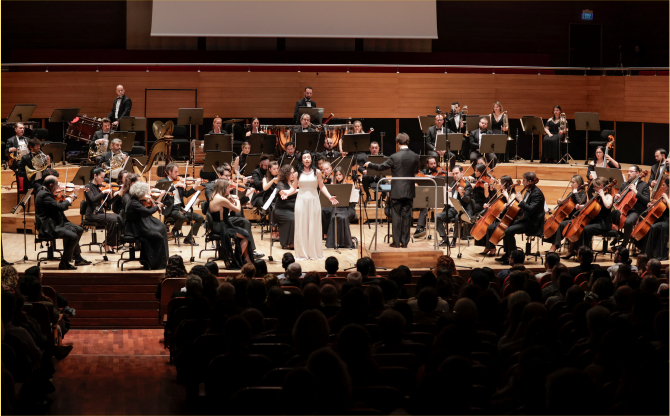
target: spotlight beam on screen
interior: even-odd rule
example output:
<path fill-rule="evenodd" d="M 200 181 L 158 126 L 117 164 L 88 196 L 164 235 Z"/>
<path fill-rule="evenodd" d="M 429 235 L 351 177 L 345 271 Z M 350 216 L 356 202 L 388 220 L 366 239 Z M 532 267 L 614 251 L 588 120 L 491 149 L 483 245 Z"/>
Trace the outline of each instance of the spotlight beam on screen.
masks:
<path fill-rule="evenodd" d="M 385 38 L 408 39 L 437 39 L 436 10 L 436 0 L 316 1 L 256 0 L 234 1 L 177 1 L 153 0 L 151 36 L 216 37 L 298 37 L 321 38 Z"/>

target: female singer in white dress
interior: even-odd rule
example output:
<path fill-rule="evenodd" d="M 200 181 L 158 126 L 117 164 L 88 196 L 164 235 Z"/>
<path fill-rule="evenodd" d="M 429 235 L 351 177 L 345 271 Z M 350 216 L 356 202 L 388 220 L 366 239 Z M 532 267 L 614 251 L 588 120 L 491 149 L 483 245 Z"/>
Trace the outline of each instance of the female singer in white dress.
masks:
<path fill-rule="evenodd" d="M 322 243 L 321 206 L 318 193 L 319 188 L 334 206 L 338 203 L 337 199 L 331 196 L 324 185 L 321 171 L 312 166 L 312 154 L 308 151 L 303 151 L 297 167 L 297 178 L 290 190 L 279 191 L 281 198 L 285 199 L 294 193 L 298 192 L 295 207 L 295 228 L 294 243 L 296 260 L 320 260 L 325 258 L 323 254 Z"/>

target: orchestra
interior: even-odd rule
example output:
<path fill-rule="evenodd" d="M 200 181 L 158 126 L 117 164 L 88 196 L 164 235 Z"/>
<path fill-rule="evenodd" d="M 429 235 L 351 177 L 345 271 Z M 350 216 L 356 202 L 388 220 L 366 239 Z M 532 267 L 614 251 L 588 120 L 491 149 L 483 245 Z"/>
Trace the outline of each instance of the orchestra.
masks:
<path fill-rule="evenodd" d="M 610 248 L 612 253 L 632 245 L 652 258 L 668 259 L 668 157 L 665 149 L 656 148 L 650 173 L 637 165 L 628 165 L 624 184 L 597 175 L 596 168 L 622 169 L 621 164 L 613 158 L 614 136 L 603 146 L 598 146 L 586 169 L 586 177 L 573 175 L 554 208 L 547 207 L 544 192 L 537 186 L 539 179 L 534 171 L 524 172 L 522 182 L 504 174 L 498 181 L 494 172 L 498 160 L 494 153 L 481 154 L 482 139 L 488 134 L 509 134 L 509 118 L 501 103 L 495 100 L 491 114 L 478 119 L 478 128 L 468 132 L 466 128 L 467 107 L 454 102 L 450 113 L 439 112 L 423 137 L 426 156 L 424 169 L 419 170 L 419 155 L 410 150 L 410 136 L 401 132 L 396 138 L 397 151 L 382 164 L 370 163 L 367 156 L 381 156 L 379 141 L 370 141 L 369 152 L 356 153 L 350 163 L 342 147 L 342 136 L 322 136 L 323 152 L 311 154 L 323 184 L 351 183 L 363 192 L 362 205 L 374 199 L 370 192 L 382 178 L 373 172 L 391 170 L 391 178 L 419 176 L 452 178 L 444 184 L 444 209 L 434 217 L 439 246 L 456 247 L 458 237 L 468 233 L 484 248 L 483 256 L 493 256 L 499 243 L 505 253 L 494 261 L 507 263 L 511 252 L 517 249 L 517 235 L 536 237 L 540 235 L 551 245 L 547 253 L 560 253 L 565 260 L 574 257 L 580 246 L 591 247 L 593 237 L 616 231 L 615 245 Z M 168 253 L 166 224 L 155 218 L 155 214 L 174 220 L 172 236 L 182 237 L 185 244 L 195 246 L 199 230 L 205 220 L 204 216 L 185 208 L 198 189 L 204 190 L 208 210 L 217 226 L 236 242 L 236 246 L 218 254 L 218 259 L 232 259 L 238 266 L 264 256 L 256 250 L 251 222 L 245 216 L 244 208 L 257 208 L 262 215 L 271 215 L 278 231 L 271 238 L 287 251 L 296 246 L 295 228 L 303 219 L 295 216 L 298 155 L 308 149 L 296 149 L 296 133 L 318 132 L 324 127 L 312 125 L 310 115 L 299 111 L 300 107 L 316 108 L 310 87 L 305 88 L 303 98 L 295 103 L 294 127 L 288 129 L 287 142 L 280 142 L 277 135 L 276 154 L 269 155 L 252 148 L 252 140 L 243 142 L 239 152 L 226 162 L 218 162 L 211 177 L 181 178 L 177 163 L 166 161 L 163 178 L 155 184 L 170 183 L 166 191 L 153 190 L 145 175 L 129 174 L 125 168 L 130 157 L 122 151 L 121 139 L 109 140 L 114 128 L 118 129 L 119 119 L 130 114 L 132 103 L 119 84 L 112 109 L 88 143 L 89 156 L 96 164 L 86 185 L 84 218 L 105 228 L 104 251 L 112 255 L 120 247 L 119 235 L 127 232 L 143 237 L 142 258 L 150 269 L 163 269 Z M 42 153 L 40 140 L 26 137 L 24 123 L 15 123 L 13 136 L 7 139 L 5 147 L 11 169 L 27 180 L 35 190 L 36 221 L 42 234 L 64 239 L 64 253 L 59 269 L 69 270 L 90 263 L 81 257 L 78 243 L 84 229 L 69 222 L 64 214 L 78 194 L 64 197 L 49 156 Z M 392 224 L 390 247 L 407 248 L 410 241 L 415 183 L 408 180 L 394 180 L 386 204 Z M 337 230 L 337 248 L 354 247 L 349 224 L 357 218 L 355 201 L 347 207 L 337 208 L 326 206 L 320 207 L 323 244 L 333 249 Z M 545 124 L 541 162 L 557 162 L 567 129 L 567 118 L 557 104 Z M 463 149 L 459 156 L 438 149 L 437 136 L 449 133 L 463 134 Z M 253 116 L 247 136 L 263 134 L 273 135 L 275 126 L 261 126 L 259 119 Z M 420 210 L 414 238 L 426 237 L 428 209 Z M 472 221 L 471 226 L 462 230 L 463 221 L 453 204 L 458 201 Z M 213 118 L 210 134 L 225 134 L 222 117 Z M 346 133 L 365 134 L 361 120 L 346 125 Z M 180 230 L 188 220 L 190 231 L 185 237 Z M 266 211 L 260 210 L 274 196 Z M 253 159 L 259 164 L 252 166 L 246 164 Z M 561 247 L 567 239 L 567 252 Z"/>

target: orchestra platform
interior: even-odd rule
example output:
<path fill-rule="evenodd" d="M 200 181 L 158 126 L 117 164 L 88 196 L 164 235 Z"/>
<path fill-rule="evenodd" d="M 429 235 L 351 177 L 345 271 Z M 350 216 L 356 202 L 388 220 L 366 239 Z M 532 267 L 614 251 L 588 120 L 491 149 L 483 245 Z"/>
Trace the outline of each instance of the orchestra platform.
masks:
<path fill-rule="evenodd" d="M 52 286 L 70 300 L 71 306 L 77 309 L 77 315 L 72 321 L 75 328 L 93 327 L 102 328 L 157 327 L 158 302 L 153 294 L 164 271 L 144 271 L 138 262 L 127 264 L 122 271 L 117 265 L 120 253 L 107 255 L 108 261 L 104 261 L 100 250 L 89 250 L 87 246 L 83 251 L 83 257 L 98 264 L 80 267 L 75 271 L 58 271 L 58 261 L 50 261 L 43 265 L 44 284 Z M 324 248 L 324 256 L 335 256 L 339 261 L 339 274 L 346 276 L 346 269 L 355 268 L 356 260 L 362 256 L 372 256 L 380 275 L 385 275 L 393 268 L 403 264 L 411 268 L 416 276 L 434 267 L 436 257 L 449 252 L 445 246 L 435 251 L 433 238 L 416 239 L 406 248 L 391 248 L 384 238 L 389 230 L 382 208 L 378 210 L 380 221 L 377 231 L 377 247 L 371 244 L 375 231 L 375 202 L 371 201 L 362 209 L 358 207 L 358 217 L 363 218 L 364 224 L 350 224 L 351 235 L 364 244 L 357 249 L 340 249 L 340 253 L 333 249 Z M 26 255 L 33 262 L 18 263 L 24 255 L 23 214 L 10 214 L 11 210 L 16 204 L 16 191 L 3 189 L 1 193 L 2 203 L 2 239 L 5 260 L 13 262 L 20 273 L 35 264 L 37 252 L 41 251 L 39 242 L 35 245 L 33 205 L 26 215 Z M 498 178 L 506 173 L 515 179 L 521 178 L 524 172 L 535 171 L 540 179 L 538 186 L 545 194 L 549 209 L 554 207 L 557 199 L 565 192 L 570 177 L 578 173 L 586 177 L 586 166 L 582 164 L 572 165 L 551 165 L 523 163 L 513 164 L 499 164 L 494 172 Z M 467 276 L 472 268 L 489 267 L 496 271 L 509 268 L 494 261 L 494 257 L 484 257 L 479 254 L 484 248 L 464 239 L 450 252 L 461 275 Z M 290 251 L 282 250 L 278 243 L 271 244 L 267 232 L 261 240 L 260 226 L 254 222 L 258 217 L 249 209 L 245 209 L 245 214 L 252 222 L 252 229 L 258 252 L 264 253 L 270 273 L 282 273 L 281 260 L 283 254 Z M 174 240 L 169 241 L 170 255 L 177 254 L 182 256 L 188 269 L 195 264 L 203 264 L 213 252 L 199 253 L 205 247 L 202 228 L 196 242 L 200 245 L 191 251 L 191 246 L 176 244 Z M 614 263 L 611 254 L 601 252 L 605 246 L 602 238 L 596 237 L 592 246 L 598 253 L 595 261 L 605 268 Z M 325 272 L 324 260 L 300 261 L 304 271 Z M 543 270 L 543 258 L 526 257 L 526 267 L 536 271 Z M 69 220 L 80 224 L 79 198 L 67 213 Z M 13 177 L 11 171 L 2 170 L 2 185 L 9 186 Z M 240 271 L 226 270 L 223 262 L 219 260 L 220 276 L 235 275 Z M 86 231 L 81 239 L 81 244 L 90 243 L 93 231 Z M 526 249 L 526 236 L 517 235 L 517 246 Z M 543 256 L 550 245 L 542 242 L 538 251 Z M 104 230 L 97 231 L 97 241 L 104 241 Z M 577 265 L 574 259 L 561 261 L 570 267 Z M 434 235 L 433 223 L 429 222 L 429 235 Z M 75 167 L 67 170 L 70 180 L 74 174 Z M 58 171 L 65 177 L 65 167 L 57 167 Z M 531 253 L 537 253 L 537 243 L 533 243 Z M 192 255 L 197 263 L 188 263 Z M 154 171 L 151 182 L 157 179 Z M 62 247 L 62 241 L 58 241 L 58 248 Z M 184 235 L 189 227 L 184 225 Z M 622 171 L 629 166 L 622 164 Z M 453 234 L 453 226 L 448 233 Z"/>

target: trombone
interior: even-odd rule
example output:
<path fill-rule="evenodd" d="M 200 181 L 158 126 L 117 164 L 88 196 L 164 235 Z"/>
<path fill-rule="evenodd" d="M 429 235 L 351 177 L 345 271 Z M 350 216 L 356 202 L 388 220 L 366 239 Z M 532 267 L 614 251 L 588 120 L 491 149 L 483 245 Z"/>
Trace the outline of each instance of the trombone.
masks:
<path fill-rule="evenodd" d="M 502 128 L 505 129 L 506 127 L 508 136 L 507 139 L 507 141 L 511 141 L 513 140 L 511 136 L 510 137 L 509 126 L 508 111 L 503 111 L 502 122 Z M 504 131 L 503 129 L 503 133 L 504 135 Z"/>

